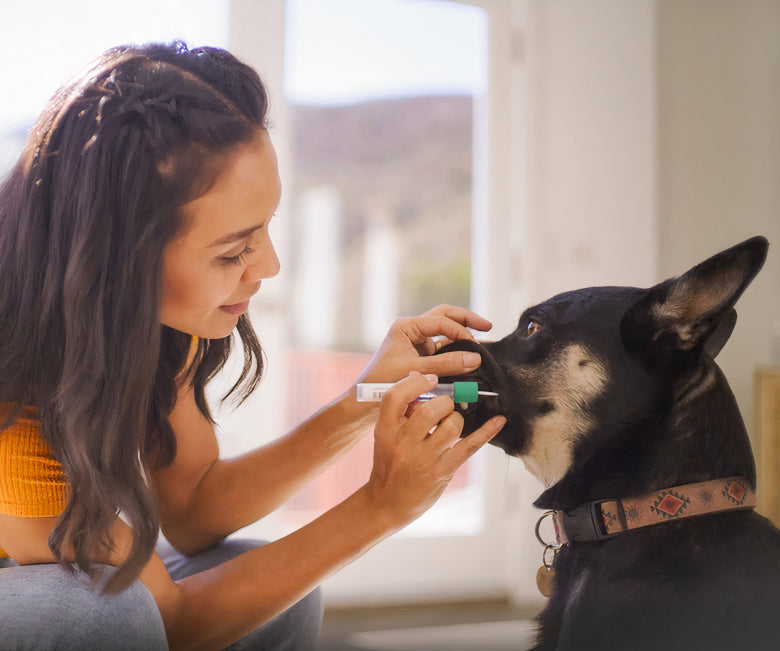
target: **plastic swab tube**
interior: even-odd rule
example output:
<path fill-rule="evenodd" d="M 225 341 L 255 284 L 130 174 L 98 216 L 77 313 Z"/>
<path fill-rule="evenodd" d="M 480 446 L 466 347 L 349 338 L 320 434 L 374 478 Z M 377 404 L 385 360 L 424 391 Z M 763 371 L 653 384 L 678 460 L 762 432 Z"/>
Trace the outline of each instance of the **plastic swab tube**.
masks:
<path fill-rule="evenodd" d="M 498 396 L 496 392 L 484 391 L 479 391 L 477 382 L 463 381 L 465 382 L 441 383 L 421 395 L 415 400 L 428 400 L 441 395 L 449 396 L 455 403 L 476 403 L 480 396 Z M 390 383 L 359 383 L 357 387 L 357 402 L 380 402 L 387 390 L 394 385 Z"/>

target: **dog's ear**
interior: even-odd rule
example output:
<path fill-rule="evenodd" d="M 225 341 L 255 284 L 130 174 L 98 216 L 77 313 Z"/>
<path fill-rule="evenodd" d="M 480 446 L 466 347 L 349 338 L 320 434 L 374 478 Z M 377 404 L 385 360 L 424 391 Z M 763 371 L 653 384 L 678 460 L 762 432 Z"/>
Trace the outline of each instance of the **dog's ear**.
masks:
<path fill-rule="evenodd" d="M 710 358 L 715 358 L 731 336 L 737 321 L 737 313 L 735 309 L 729 307 L 718 320 L 713 331 L 707 338 L 705 344 L 705 351 Z"/>
<path fill-rule="evenodd" d="M 654 357 L 666 351 L 688 351 L 702 348 L 713 357 L 719 352 L 730 336 L 736 322 L 736 313 L 733 306 L 763 266 L 768 251 L 768 241 L 762 237 L 755 237 L 713 256 L 697 265 L 678 278 L 668 280 L 650 289 L 644 298 L 628 310 L 621 323 L 621 335 L 628 350 L 655 350 Z"/>

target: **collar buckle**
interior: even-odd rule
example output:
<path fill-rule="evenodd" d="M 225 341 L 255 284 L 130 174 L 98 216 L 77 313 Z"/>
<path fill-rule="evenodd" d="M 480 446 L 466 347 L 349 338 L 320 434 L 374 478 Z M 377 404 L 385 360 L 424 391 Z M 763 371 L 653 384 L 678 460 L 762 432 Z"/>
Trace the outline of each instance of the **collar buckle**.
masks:
<path fill-rule="evenodd" d="M 606 540 L 624 532 L 628 529 L 622 503 L 618 500 L 602 499 L 585 503 L 569 511 L 563 510 L 557 511 L 554 517 L 559 534 L 559 538 L 566 544 L 577 542 L 592 542 Z M 616 505 L 617 516 L 620 528 L 608 533 L 603 513 L 601 509 L 601 505 L 608 502 Z"/>

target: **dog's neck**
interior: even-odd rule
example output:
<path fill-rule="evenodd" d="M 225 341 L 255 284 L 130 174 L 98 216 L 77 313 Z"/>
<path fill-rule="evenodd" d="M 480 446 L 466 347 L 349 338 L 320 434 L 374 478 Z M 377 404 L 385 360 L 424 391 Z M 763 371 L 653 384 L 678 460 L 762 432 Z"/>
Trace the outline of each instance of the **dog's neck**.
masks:
<path fill-rule="evenodd" d="M 589 455 L 583 448 L 575 450 L 572 466 L 562 480 L 544 492 L 535 503 L 536 507 L 550 509 L 570 509 L 590 500 L 629 497 L 668 487 L 730 476 L 742 476 L 755 487 L 755 465 L 746 430 L 731 390 L 717 367 L 713 364 L 715 375 L 702 376 L 702 385 L 689 385 L 680 400 L 671 401 L 671 407 L 659 415 L 648 415 L 635 423 L 607 425 L 607 429 L 596 434 L 600 440 L 610 442 Z M 718 405 L 719 420 L 713 422 L 710 416 L 712 403 Z"/>

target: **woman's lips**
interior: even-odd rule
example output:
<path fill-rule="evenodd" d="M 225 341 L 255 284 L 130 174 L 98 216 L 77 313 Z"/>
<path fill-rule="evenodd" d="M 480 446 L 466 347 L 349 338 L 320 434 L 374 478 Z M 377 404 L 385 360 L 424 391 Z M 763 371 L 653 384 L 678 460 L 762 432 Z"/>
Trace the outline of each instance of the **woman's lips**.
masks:
<path fill-rule="evenodd" d="M 231 315 L 240 315 L 244 313 L 248 310 L 250 300 L 260 289 L 261 284 L 258 280 L 255 285 L 253 290 L 250 295 L 249 298 L 244 301 L 234 304 L 220 306 L 220 309 Z"/>
<path fill-rule="evenodd" d="M 249 304 L 249 300 L 247 300 L 242 302 L 230 305 L 224 305 L 220 306 L 220 309 L 232 315 L 240 315 L 246 312 L 248 308 Z"/>

